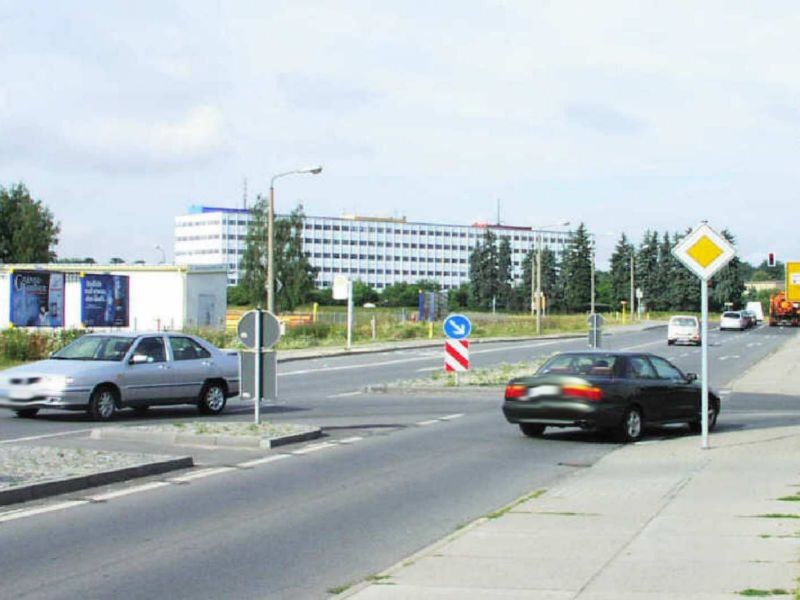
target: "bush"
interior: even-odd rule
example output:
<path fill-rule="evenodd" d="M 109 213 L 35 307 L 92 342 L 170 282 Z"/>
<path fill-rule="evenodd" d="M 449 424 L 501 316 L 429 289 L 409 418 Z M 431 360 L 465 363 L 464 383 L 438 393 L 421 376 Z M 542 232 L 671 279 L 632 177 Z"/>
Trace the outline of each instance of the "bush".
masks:
<path fill-rule="evenodd" d="M 9 361 L 25 361 L 40 360 L 48 357 L 50 353 L 57 351 L 75 339 L 85 334 L 85 330 L 30 331 L 23 329 L 12 328 L 0 332 L 0 358 Z"/>

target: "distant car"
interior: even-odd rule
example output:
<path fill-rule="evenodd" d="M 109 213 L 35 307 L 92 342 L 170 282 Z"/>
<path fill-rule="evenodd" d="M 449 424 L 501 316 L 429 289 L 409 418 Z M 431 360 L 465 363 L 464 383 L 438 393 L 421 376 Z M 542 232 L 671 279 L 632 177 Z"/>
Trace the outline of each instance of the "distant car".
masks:
<path fill-rule="evenodd" d="M 740 311 L 742 315 L 747 321 L 747 328 L 751 328 L 756 326 L 758 321 L 756 313 L 748 309 L 744 309 Z"/>
<path fill-rule="evenodd" d="M 118 409 L 129 407 L 142 413 L 153 405 L 196 404 L 203 414 L 219 414 L 224 410 L 227 399 L 239 393 L 238 359 L 236 355 L 223 352 L 199 337 L 180 333 L 117 333 L 84 335 L 43 361 L 0 371 L 0 407 L 14 410 L 20 417 L 34 417 L 40 409 L 86 410 L 95 420 L 110 420 Z"/>
<path fill-rule="evenodd" d="M 689 316 L 677 315 L 670 318 L 667 329 L 667 341 L 669 345 L 682 342 L 697 345 L 701 345 L 701 330 L 698 318 L 694 316 Z"/>
<path fill-rule="evenodd" d="M 578 427 L 588 430 L 604 430 L 615 432 L 622 442 L 631 442 L 641 438 L 646 426 L 652 424 L 687 423 L 694 432 L 701 428 L 701 387 L 696 383 L 696 374 L 686 374 L 664 358 L 650 354 L 596 351 L 558 354 L 546 362 L 534 375 L 511 380 L 506 387 L 503 412 L 508 422 L 518 424 L 523 434 L 533 437 L 542 435 L 547 427 Z M 719 395 L 709 392 L 708 421 L 709 431 L 715 427 L 720 408 Z"/>
<path fill-rule="evenodd" d="M 762 303 L 758 301 L 752 301 L 747 303 L 746 308 L 754 313 L 756 317 L 756 322 L 759 323 L 764 321 L 764 315 Z"/>
<path fill-rule="evenodd" d="M 728 330 L 737 330 L 741 331 L 747 329 L 747 320 L 740 311 L 727 311 L 722 314 L 719 327 L 721 331 Z"/>

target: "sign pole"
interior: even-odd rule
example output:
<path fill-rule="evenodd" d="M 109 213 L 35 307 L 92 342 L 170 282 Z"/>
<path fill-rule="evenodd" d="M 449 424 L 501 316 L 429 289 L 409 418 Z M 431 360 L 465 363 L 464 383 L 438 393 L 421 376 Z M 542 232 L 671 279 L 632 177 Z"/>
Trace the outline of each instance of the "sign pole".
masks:
<path fill-rule="evenodd" d="M 255 424 L 260 426 L 261 422 L 260 407 L 263 390 L 262 391 L 261 360 L 263 338 L 262 340 L 261 312 L 260 308 L 257 312 L 255 320 L 255 360 L 254 369 L 255 383 L 254 387 L 255 393 L 254 414 Z"/>
<path fill-rule="evenodd" d="M 353 284 L 352 280 L 348 280 L 347 285 L 347 317 L 346 340 L 346 349 L 350 351 L 352 343 L 352 331 L 353 309 Z"/>
<path fill-rule="evenodd" d="M 708 434 L 708 395 L 709 391 L 708 380 L 708 294 L 708 280 L 702 277 L 701 282 L 701 415 L 702 449 L 709 449 Z"/>

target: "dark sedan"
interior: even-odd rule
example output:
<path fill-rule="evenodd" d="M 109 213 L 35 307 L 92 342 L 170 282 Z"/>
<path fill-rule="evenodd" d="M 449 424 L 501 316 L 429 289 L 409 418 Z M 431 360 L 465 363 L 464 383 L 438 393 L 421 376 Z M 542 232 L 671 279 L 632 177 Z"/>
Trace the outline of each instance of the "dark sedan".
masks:
<path fill-rule="evenodd" d="M 589 430 L 604 430 L 614 432 L 621 441 L 628 442 L 640 439 L 647 424 L 687 423 L 693 431 L 699 432 L 701 425 L 701 389 L 693 373 L 686 374 L 664 358 L 650 354 L 596 351 L 560 354 L 551 358 L 532 376 L 513 379 L 506 387 L 503 413 L 510 423 L 519 425 L 524 434 L 533 437 L 542 435 L 546 427 L 578 427 Z M 719 396 L 709 391 L 708 414 L 709 431 L 714 428 L 720 409 Z"/>

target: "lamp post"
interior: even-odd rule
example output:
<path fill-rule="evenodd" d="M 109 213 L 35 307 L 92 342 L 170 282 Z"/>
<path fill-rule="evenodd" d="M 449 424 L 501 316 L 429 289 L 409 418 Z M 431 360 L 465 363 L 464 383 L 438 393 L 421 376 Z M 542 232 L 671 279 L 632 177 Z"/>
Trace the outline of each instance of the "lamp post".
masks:
<path fill-rule="evenodd" d="M 267 310 L 274 314 L 274 204 L 275 197 L 274 190 L 275 181 L 282 177 L 298 174 L 318 174 L 322 172 L 322 166 L 313 167 L 289 171 L 277 174 L 272 177 L 270 183 L 270 196 L 267 215 L 267 273 L 265 286 L 266 288 Z"/>
<path fill-rule="evenodd" d="M 532 227 L 532 229 L 538 233 L 536 245 L 536 260 L 535 271 L 532 263 L 532 289 L 534 289 L 534 274 L 536 283 L 535 288 L 535 292 L 532 296 L 532 311 L 535 310 L 536 318 L 536 329 L 537 335 L 541 335 L 542 315 L 542 297 L 541 283 L 542 273 L 541 266 L 543 239 L 543 232 L 549 229 L 569 226 L 570 222 L 567 221 L 541 227 Z"/>
<path fill-rule="evenodd" d="M 164 249 L 158 244 L 154 245 L 154 249 L 160 251 L 161 253 L 161 260 L 158 264 L 163 264 L 166 262 L 166 258 Z"/>

